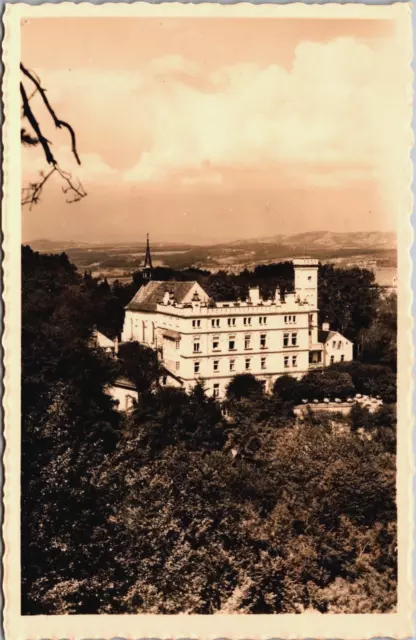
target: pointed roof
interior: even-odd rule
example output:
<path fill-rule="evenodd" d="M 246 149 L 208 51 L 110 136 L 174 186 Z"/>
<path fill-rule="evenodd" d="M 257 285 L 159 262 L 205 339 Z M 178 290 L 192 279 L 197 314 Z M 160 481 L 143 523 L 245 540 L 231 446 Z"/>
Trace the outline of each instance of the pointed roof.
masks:
<path fill-rule="evenodd" d="M 318 333 L 318 342 L 323 343 L 325 343 L 324 344 L 337 336 L 340 336 L 345 340 L 349 342 L 340 332 L 331 330 L 319 330 Z"/>
<path fill-rule="evenodd" d="M 126 306 L 126 310 L 141 311 L 155 311 L 157 305 L 162 303 L 166 292 L 171 293 L 177 303 L 182 303 L 194 286 L 199 283 L 195 281 L 187 281 L 183 282 L 177 281 L 151 281 L 142 286 L 133 298 L 130 303 Z"/>
<path fill-rule="evenodd" d="M 102 348 L 114 348 L 115 346 L 115 342 L 97 330 L 95 331 L 94 332 L 94 336 L 98 346 Z"/>
<path fill-rule="evenodd" d="M 150 249 L 149 234 L 147 234 L 146 243 L 146 251 L 144 264 L 143 268 L 146 269 L 152 269 L 152 261 Z"/>

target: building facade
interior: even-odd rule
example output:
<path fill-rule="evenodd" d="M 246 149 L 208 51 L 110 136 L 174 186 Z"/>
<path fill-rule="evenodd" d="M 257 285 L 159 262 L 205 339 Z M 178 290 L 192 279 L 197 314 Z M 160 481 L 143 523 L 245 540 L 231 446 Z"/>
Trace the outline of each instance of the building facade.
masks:
<path fill-rule="evenodd" d="M 151 280 L 141 288 L 126 308 L 122 341 L 135 340 L 158 351 L 167 374 L 165 382 L 190 390 L 198 380 L 203 380 L 208 394 L 220 398 L 224 398 L 227 385 L 236 374 L 251 373 L 263 382 L 266 390 L 270 390 L 277 377 L 287 374 L 300 378 L 312 368 L 326 366 L 326 345 L 318 339 L 318 261 L 308 258 L 293 260 L 295 274 L 294 291 L 281 296 L 278 288 L 273 299 L 262 300 L 258 288 L 251 288 L 246 301 L 214 302 L 197 282 L 159 282 Z"/>

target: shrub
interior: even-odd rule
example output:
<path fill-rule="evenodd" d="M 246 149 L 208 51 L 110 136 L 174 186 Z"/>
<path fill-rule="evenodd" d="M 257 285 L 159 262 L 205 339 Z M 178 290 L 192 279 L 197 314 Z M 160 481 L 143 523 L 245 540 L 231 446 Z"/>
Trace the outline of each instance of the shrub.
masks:
<path fill-rule="evenodd" d="M 284 375 L 276 379 L 273 388 L 273 394 L 279 398 L 284 402 L 290 403 L 294 405 L 301 401 L 300 390 L 298 381 L 293 377 L 288 375 Z"/>
<path fill-rule="evenodd" d="M 263 393 L 263 387 L 260 381 L 251 374 L 238 374 L 230 382 L 227 387 L 226 395 L 228 400 L 240 400 L 243 398 L 249 398 Z"/>
<path fill-rule="evenodd" d="M 335 364 L 328 368 L 328 371 L 348 373 L 351 377 L 356 393 L 359 393 L 374 396 L 380 396 L 384 402 L 393 403 L 396 401 L 396 388 L 397 386 L 396 375 L 388 366 L 361 363 L 353 360 L 352 362 L 340 363 Z"/>
<path fill-rule="evenodd" d="M 333 399 L 338 398 L 343 399 L 355 394 L 355 388 L 351 376 L 347 373 L 336 371 L 332 369 L 317 371 L 312 371 L 305 375 L 298 384 L 299 391 L 302 398 L 323 400 L 325 398 Z"/>

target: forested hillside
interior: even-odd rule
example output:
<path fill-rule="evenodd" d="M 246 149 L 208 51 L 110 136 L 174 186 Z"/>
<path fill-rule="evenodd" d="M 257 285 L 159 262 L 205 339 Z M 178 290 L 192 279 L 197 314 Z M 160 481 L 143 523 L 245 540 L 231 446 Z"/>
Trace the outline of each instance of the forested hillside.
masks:
<path fill-rule="evenodd" d="M 22 606 L 23 614 L 104 613 L 290 613 L 310 610 L 355 613 L 392 611 L 396 603 L 396 577 L 395 432 L 396 300 L 381 300 L 371 272 L 319 268 L 320 315 L 360 345 L 360 361 L 330 368 L 318 382 L 312 373 L 298 383 L 283 377 L 267 397 L 252 376 L 237 376 L 227 391 L 226 416 L 199 384 L 190 395 L 176 389 L 158 388 L 158 370 L 148 353 L 145 370 L 135 372 L 143 387 L 138 404 L 130 414 L 119 415 L 105 390 L 122 371 L 122 364 L 91 346 L 93 326 L 113 337 L 121 332 L 124 306 L 142 283 L 138 272 L 132 285 L 109 284 L 78 273 L 65 255 L 43 256 L 24 246 L 22 253 Z M 292 274 L 289 262 L 235 275 L 194 272 L 160 272 L 160 278 L 196 278 L 218 299 L 243 296 L 249 284 L 259 284 L 267 294 L 278 282 L 290 290 Z M 356 407 L 350 416 L 309 414 L 300 421 L 292 410 L 306 386 L 318 385 L 324 391 L 372 393 L 382 396 L 385 403 L 375 415 Z"/>

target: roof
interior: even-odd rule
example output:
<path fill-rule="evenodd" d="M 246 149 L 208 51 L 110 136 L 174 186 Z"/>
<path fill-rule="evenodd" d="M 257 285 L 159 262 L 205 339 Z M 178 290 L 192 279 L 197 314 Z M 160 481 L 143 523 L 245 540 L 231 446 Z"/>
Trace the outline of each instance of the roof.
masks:
<path fill-rule="evenodd" d="M 97 345 L 102 348 L 114 348 L 115 346 L 115 342 L 110 339 L 99 331 L 95 331 L 95 338 L 97 342 Z"/>
<path fill-rule="evenodd" d="M 135 390 L 137 391 L 136 387 L 134 383 L 129 377 L 125 376 L 118 377 L 112 386 L 116 388 L 121 388 Z"/>
<path fill-rule="evenodd" d="M 148 311 L 155 311 L 157 304 L 162 304 L 164 296 L 167 291 L 173 295 L 177 303 L 181 303 L 192 288 L 198 282 L 194 281 L 183 282 L 175 281 L 151 281 L 142 286 L 127 306 L 125 310 Z"/>
<path fill-rule="evenodd" d="M 179 332 L 168 329 L 164 329 L 162 332 L 163 336 L 170 338 L 174 340 L 181 340 L 181 335 Z"/>
<path fill-rule="evenodd" d="M 325 343 L 333 338 L 334 338 L 341 335 L 343 337 L 339 332 L 335 331 L 327 331 L 319 330 L 318 333 L 318 341 L 322 343 Z"/>

